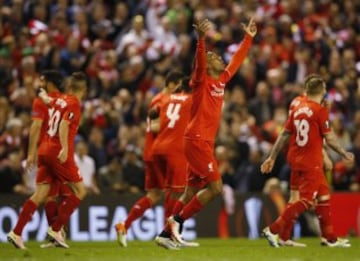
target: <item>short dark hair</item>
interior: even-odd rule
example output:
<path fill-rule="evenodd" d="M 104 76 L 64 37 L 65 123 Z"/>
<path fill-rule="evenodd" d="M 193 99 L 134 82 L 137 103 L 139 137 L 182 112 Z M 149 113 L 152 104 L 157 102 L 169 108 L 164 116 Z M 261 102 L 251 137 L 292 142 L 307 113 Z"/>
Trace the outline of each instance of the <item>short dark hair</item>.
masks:
<path fill-rule="evenodd" d="M 321 76 L 316 74 L 310 74 L 305 80 L 305 89 L 306 93 L 310 95 L 314 95 L 318 94 L 322 91 L 324 86 L 325 86 L 325 82 Z"/>
<path fill-rule="evenodd" d="M 76 72 L 72 73 L 69 79 L 70 88 L 74 91 L 78 91 L 80 89 L 84 87 L 86 88 L 87 87 L 86 84 L 87 79 L 86 75 L 82 72 L 78 71 L 80 72 Z"/>
<path fill-rule="evenodd" d="M 176 83 L 177 83 L 184 78 L 184 74 L 182 72 L 178 71 L 170 71 L 166 76 L 165 81 L 165 85 L 168 86 L 171 82 Z"/>
<path fill-rule="evenodd" d="M 59 91 L 63 92 L 64 90 L 64 88 L 63 83 L 64 79 L 63 75 L 59 72 L 55 70 L 44 70 L 41 75 L 43 75 L 45 79 L 47 82 L 51 82 Z"/>

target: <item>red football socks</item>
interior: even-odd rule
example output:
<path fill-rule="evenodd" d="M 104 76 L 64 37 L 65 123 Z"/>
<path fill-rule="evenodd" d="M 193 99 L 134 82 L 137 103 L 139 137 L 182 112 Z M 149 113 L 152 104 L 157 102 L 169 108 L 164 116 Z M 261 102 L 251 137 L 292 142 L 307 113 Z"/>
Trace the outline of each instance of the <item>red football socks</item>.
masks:
<path fill-rule="evenodd" d="M 59 206 L 58 211 L 58 215 L 56 219 L 52 224 L 51 226 L 54 231 L 58 231 L 62 228 L 61 227 L 67 224 L 71 215 L 81 202 L 81 200 L 73 194 L 69 196 L 64 200 L 63 200 Z"/>
<path fill-rule="evenodd" d="M 185 205 L 181 211 L 180 210 L 179 216 L 181 219 L 185 221 L 187 219 L 191 217 L 196 213 L 200 211 L 203 207 L 203 206 L 196 196 L 194 196 L 187 205 Z"/>
<path fill-rule="evenodd" d="M 334 233 L 332 224 L 331 219 L 330 203 L 329 200 L 325 200 L 327 201 L 318 202 L 318 203 L 315 208 L 315 211 L 319 220 L 321 231 L 322 236 L 328 240 L 326 241 L 333 242 L 337 240 L 337 238 Z"/>
<path fill-rule="evenodd" d="M 131 226 L 132 222 L 142 216 L 145 211 L 152 206 L 152 201 L 149 197 L 143 196 L 145 197 L 140 198 L 134 205 L 130 211 L 127 218 L 125 222 L 125 228 L 127 229 Z"/>
<path fill-rule="evenodd" d="M 21 236 L 23 229 L 27 223 L 31 220 L 32 216 L 38 207 L 31 199 L 29 199 L 24 202 L 23 207 L 19 215 L 19 218 L 15 227 L 13 230 L 15 234 Z"/>
<path fill-rule="evenodd" d="M 279 234 L 288 224 L 294 222 L 294 220 L 296 220 L 299 215 L 309 208 L 309 206 L 307 202 L 303 201 L 298 201 L 287 207 L 283 213 L 279 216 L 275 222 L 270 225 L 270 231 L 275 234 Z"/>
<path fill-rule="evenodd" d="M 53 225 L 52 224 L 55 220 L 57 216 L 57 202 L 54 200 L 50 200 L 46 202 L 44 206 L 45 212 L 49 226 Z"/>
<path fill-rule="evenodd" d="M 175 200 L 173 209 L 172 210 L 172 215 L 180 214 L 178 213 L 183 209 L 185 205 L 182 201 L 178 200 Z"/>
<path fill-rule="evenodd" d="M 282 230 L 279 234 L 280 239 L 284 240 L 285 241 L 289 240 L 291 236 L 292 231 L 294 224 L 295 220 L 292 220 L 294 221 L 285 224 L 283 229 Z M 289 205 L 287 207 L 291 206 L 291 204 L 287 204 Z"/>

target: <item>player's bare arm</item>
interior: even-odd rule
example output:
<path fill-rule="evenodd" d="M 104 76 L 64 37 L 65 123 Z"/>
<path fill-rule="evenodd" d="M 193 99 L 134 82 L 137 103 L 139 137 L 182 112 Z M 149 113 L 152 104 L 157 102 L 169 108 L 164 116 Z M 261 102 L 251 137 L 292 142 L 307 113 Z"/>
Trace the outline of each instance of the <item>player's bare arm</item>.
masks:
<path fill-rule="evenodd" d="M 338 141 L 338 140 L 334 133 L 331 130 L 331 132 L 324 135 L 325 136 L 326 144 L 332 149 L 342 156 L 345 160 L 352 161 L 354 160 L 354 156 L 353 153 L 345 151 L 342 147 Z"/>
<path fill-rule="evenodd" d="M 26 163 L 26 171 L 30 171 L 33 169 L 36 157 L 37 150 L 37 146 L 39 139 L 42 125 L 43 121 L 39 119 L 34 119 L 31 125 L 29 132 L 29 142 L 27 158 Z"/>
<path fill-rule="evenodd" d="M 59 153 L 58 158 L 59 159 L 61 163 L 63 163 L 67 160 L 68 154 L 68 142 L 69 124 L 70 124 L 69 122 L 65 120 L 61 120 L 59 127 L 59 135 L 60 143 L 62 148 Z"/>
<path fill-rule="evenodd" d="M 256 35 L 257 31 L 257 27 L 253 17 L 248 21 L 250 22 L 246 25 L 243 23 L 241 24 L 244 31 L 252 37 L 254 37 Z"/>
<path fill-rule="evenodd" d="M 201 38 L 205 38 L 207 33 L 211 28 L 211 24 L 209 20 L 207 19 L 205 19 L 201 21 L 197 21 L 193 26 L 194 27 L 196 32 L 199 39 Z"/>
<path fill-rule="evenodd" d="M 271 172 L 274 166 L 275 162 L 276 159 L 279 153 L 283 148 L 284 146 L 288 141 L 290 137 L 290 133 L 285 130 L 284 129 L 278 137 L 274 145 L 271 150 L 270 154 L 266 160 L 262 163 L 260 169 L 263 174 L 267 174 Z"/>
<path fill-rule="evenodd" d="M 333 163 L 327 152 L 325 148 L 324 147 L 322 151 L 323 155 L 324 169 L 327 171 L 332 171 L 333 167 Z"/>

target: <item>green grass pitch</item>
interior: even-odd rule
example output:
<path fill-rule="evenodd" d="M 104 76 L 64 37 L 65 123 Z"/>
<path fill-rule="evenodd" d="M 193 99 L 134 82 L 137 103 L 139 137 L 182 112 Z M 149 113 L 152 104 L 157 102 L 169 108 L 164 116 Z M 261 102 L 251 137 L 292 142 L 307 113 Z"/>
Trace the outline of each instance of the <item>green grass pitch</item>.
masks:
<path fill-rule="evenodd" d="M 352 246 L 349 248 L 333 248 L 321 247 L 317 238 L 305 238 L 298 241 L 306 243 L 309 246 L 305 248 L 293 248 L 289 247 L 273 248 L 268 245 L 265 239 L 254 240 L 240 239 L 230 239 L 226 240 L 214 239 L 199 239 L 201 246 L 198 248 L 185 248 L 178 251 L 174 251 L 166 250 L 155 245 L 153 241 L 146 242 L 136 241 L 130 241 L 127 248 L 122 248 L 118 246 L 116 242 L 69 242 L 71 249 L 65 249 L 56 248 L 48 249 L 39 249 L 40 242 L 26 242 L 28 249 L 25 251 L 16 249 L 9 243 L 0 243 L 0 261 L 33 261 L 37 260 L 52 261 L 81 261 L 85 260 L 94 261 L 112 260 L 122 261 L 129 260 L 133 261 L 144 260 L 182 260 L 186 261 L 191 260 L 203 261 L 220 260 L 248 260 L 255 261 L 260 260 L 273 261 L 308 261 L 313 260 L 318 261 L 332 261 L 355 260 L 360 261 L 360 238 L 350 238 Z"/>

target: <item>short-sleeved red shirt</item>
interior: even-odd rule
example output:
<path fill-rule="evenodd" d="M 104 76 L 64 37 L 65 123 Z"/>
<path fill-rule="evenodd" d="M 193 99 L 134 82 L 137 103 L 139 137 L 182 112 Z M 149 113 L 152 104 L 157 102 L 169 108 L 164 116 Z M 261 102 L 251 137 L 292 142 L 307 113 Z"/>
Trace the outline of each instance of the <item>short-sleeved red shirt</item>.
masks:
<path fill-rule="evenodd" d="M 190 111 L 192 100 L 191 95 L 187 94 L 172 94 L 166 102 L 161 105 L 160 110 L 160 120 L 161 124 L 159 133 L 153 145 L 153 154 L 175 154 L 184 153 L 184 133 L 190 118 Z"/>
<path fill-rule="evenodd" d="M 143 155 L 143 160 L 146 161 L 151 161 L 152 159 L 152 147 L 155 139 L 155 135 L 151 132 L 150 125 L 151 121 L 149 117 L 147 117 L 147 125 L 145 137 L 145 141 Z M 162 103 L 165 103 L 169 96 L 168 94 L 161 92 L 159 93 L 153 97 L 149 106 L 149 110 L 153 108 L 159 108 L 159 105 L 160 107 Z"/>
<path fill-rule="evenodd" d="M 323 169 L 323 163 L 322 151 L 323 143 L 323 136 L 331 131 L 329 120 L 329 111 L 324 107 L 319 104 L 308 99 L 304 99 L 300 104 L 293 109 L 286 123 L 285 129 L 291 134 L 288 155 L 288 160 L 292 169 L 295 170 L 300 170 L 304 171 L 314 169 Z"/>

